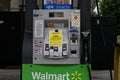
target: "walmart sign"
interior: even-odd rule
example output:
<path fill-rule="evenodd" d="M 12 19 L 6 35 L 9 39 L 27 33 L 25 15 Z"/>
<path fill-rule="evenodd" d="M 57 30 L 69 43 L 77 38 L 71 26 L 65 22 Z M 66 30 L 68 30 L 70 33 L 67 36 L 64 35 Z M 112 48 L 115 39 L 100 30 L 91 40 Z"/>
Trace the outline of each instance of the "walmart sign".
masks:
<path fill-rule="evenodd" d="M 32 76 L 33 80 L 70 80 L 69 77 L 69 73 L 68 72 L 64 74 L 51 74 L 47 72 L 45 74 L 40 72 L 32 72 Z"/>
<path fill-rule="evenodd" d="M 27 64 L 23 64 L 22 67 L 22 80 L 89 80 L 89 76 L 87 67 L 85 66 L 87 65 L 60 65 L 62 66 L 58 65 L 60 66 L 46 65 L 37 65 Z"/>
<path fill-rule="evenodd" d="M 44 73 L 40 72 L 32 72 L 32 76 L 33 80 L 81 80 L 81 73 L 78 73 L 76 70 L 75 72 L 70 74 L 71 73 L 67 72 L 64 74 L 52 74 L 48 72 Z M 72 76 L 71 78 L 69 77 Z"/>

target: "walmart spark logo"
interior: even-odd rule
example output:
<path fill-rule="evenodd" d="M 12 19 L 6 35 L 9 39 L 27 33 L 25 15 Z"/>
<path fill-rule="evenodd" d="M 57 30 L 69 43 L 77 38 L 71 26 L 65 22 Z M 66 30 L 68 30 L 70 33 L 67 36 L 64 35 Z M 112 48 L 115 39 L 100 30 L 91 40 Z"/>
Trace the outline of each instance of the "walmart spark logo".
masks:
<path fill-rule="evenodd" d="M 81 77 L 81 73 L 80 73 L 77 71 L 74 72 L 70 74 L 72 75 L 71 80 L 82 80 Z"/>

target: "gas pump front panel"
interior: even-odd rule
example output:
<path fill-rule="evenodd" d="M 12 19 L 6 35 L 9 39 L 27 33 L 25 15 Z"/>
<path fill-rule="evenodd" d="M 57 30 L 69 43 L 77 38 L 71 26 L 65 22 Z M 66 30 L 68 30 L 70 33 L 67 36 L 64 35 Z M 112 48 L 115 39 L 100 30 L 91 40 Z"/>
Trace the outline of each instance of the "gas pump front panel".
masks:
<path fill-rule="evenodd" d="M 78 10 L 34 10 L 33 13 L 33 64 L 80 64 L 80 11 Z"/>

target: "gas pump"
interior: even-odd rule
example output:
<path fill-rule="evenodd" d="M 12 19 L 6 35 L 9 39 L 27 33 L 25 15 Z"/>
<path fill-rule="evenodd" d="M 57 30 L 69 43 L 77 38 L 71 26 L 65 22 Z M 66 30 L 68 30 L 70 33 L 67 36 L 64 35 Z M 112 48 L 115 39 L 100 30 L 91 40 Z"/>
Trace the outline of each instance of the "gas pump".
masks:
<path fill-rule="evenodd" d="M 89 42 L 90 32 L 84 31 L 82 31 L 81 20 L 82 20 L 81 16 L 81 12 L 80 9 L 70 9 L 71 7 L 71 1 L 73 0 L 68 0 L 69 2 L 69 4 L 65 4 L 51 3 L 47 4 L 47 2 L 52 1 L 54 1 L 52 0 L 44 0 L 45 3 L 44 8 L 46 9 L 34 9 L 33 12 L 32 17 L 33 15 L 33 33 L 32 42 L 33 40 L 32 49 L 32 63 L 30 64 L 23 64 L 22 67 L 22 80 L 91 80 L 90 72 L 90 68 L 89 55 L 90 57 L 89 50 Z M 64 1 L 66 0 L 53 0 L 55 1 Z M 65 8 L 67 9 L 62 9 Z"/>

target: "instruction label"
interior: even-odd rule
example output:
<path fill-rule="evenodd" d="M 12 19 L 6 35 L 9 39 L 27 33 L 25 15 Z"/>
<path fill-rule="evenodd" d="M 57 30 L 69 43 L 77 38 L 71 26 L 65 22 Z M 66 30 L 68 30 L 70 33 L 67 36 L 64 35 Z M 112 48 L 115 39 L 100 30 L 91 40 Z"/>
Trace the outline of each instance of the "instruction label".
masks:
<path fill-rule="evenodd" d="M 57 31 L 59 32 L 51 31 L 49 33 L 49 45 L 52 46 L 62 46 L 62 41 L 63 35 L 62 34 L 62 30 Z"/>
<path fill-rule="evenodd" d="M 34 25 L 35 26 L 34 29 L 34 37 L 36 38 L 43 37 L 43 31 L 44 27 L 43 29 L 44 25 L 44 21 L 42 20 L 35 20 Z"/>
<path fill-rule="evenodd" d="M 71 21 L 72 27 L 80 27 L 80 13 L 71 13 Z"/>

